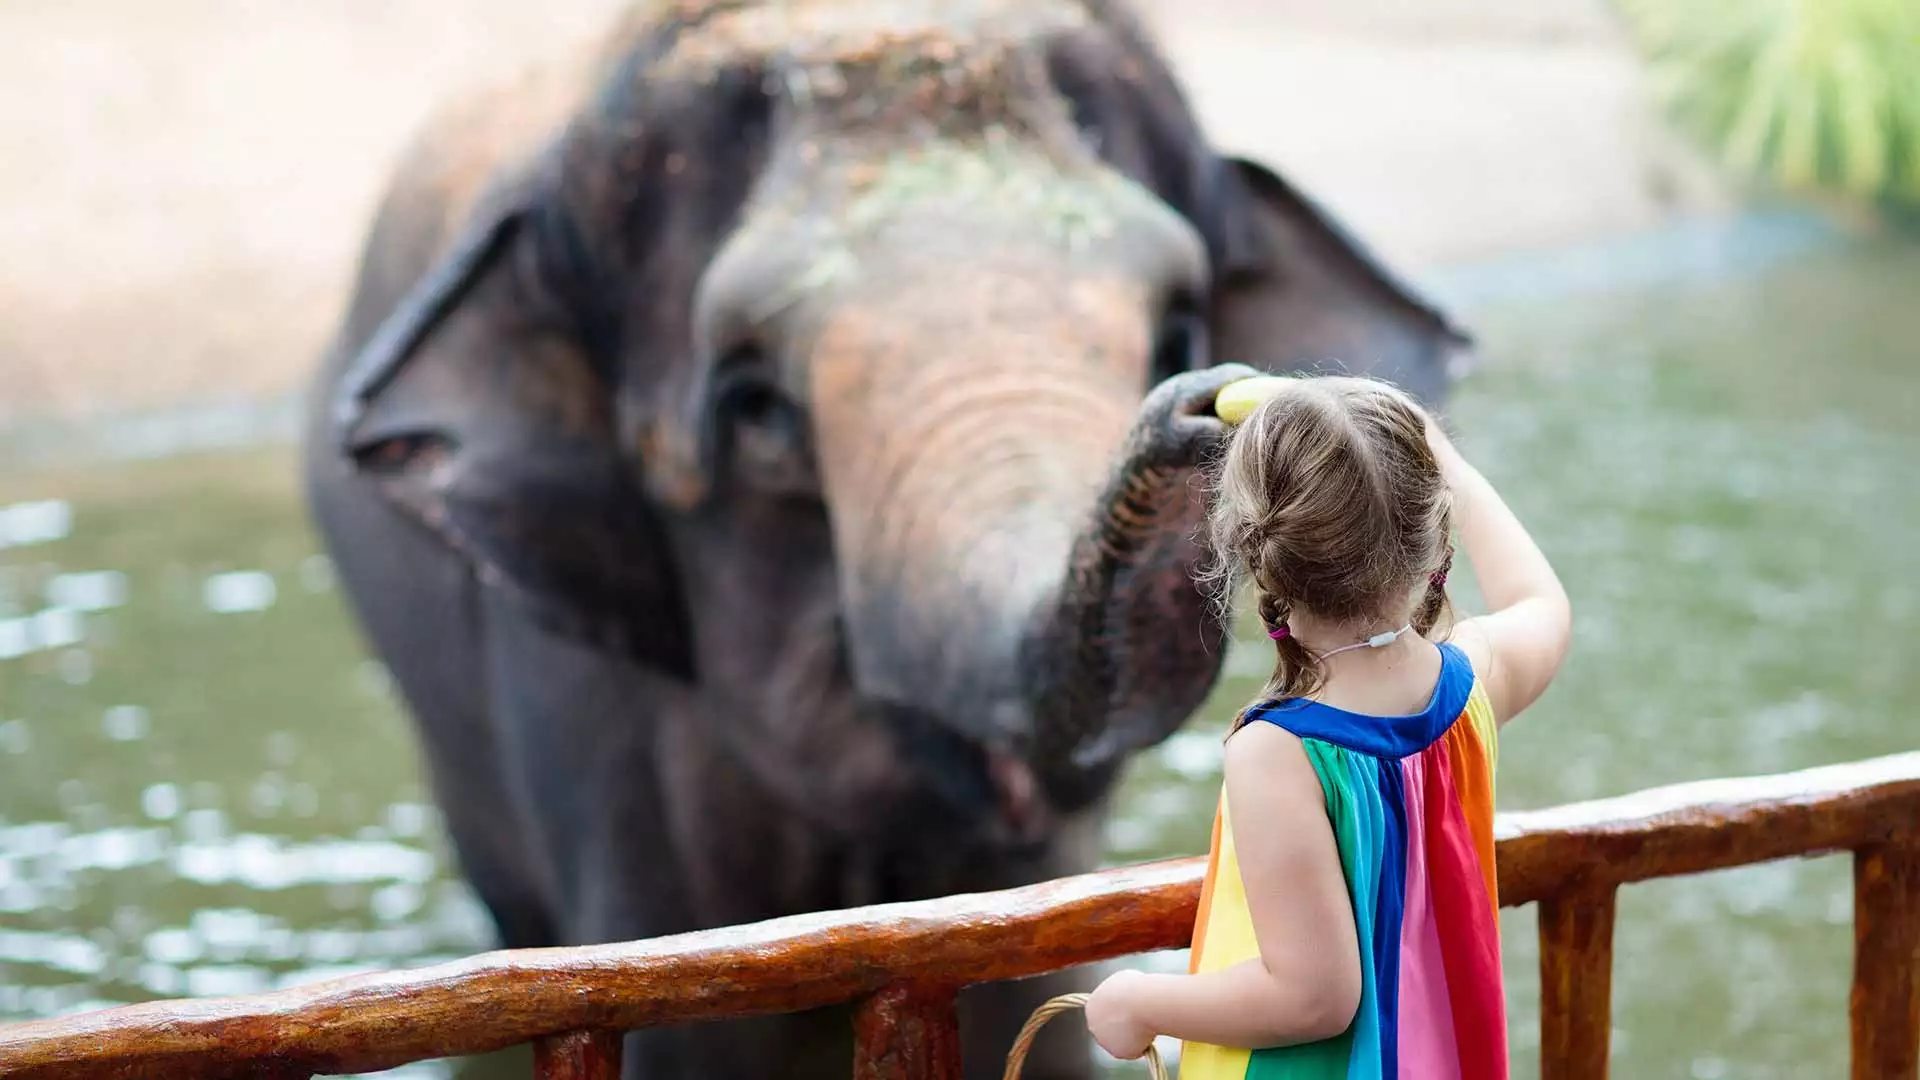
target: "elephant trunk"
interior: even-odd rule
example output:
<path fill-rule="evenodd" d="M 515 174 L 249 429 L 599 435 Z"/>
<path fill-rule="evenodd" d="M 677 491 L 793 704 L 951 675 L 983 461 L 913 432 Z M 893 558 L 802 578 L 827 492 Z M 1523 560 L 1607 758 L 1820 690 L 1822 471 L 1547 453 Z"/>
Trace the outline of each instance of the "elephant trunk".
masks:
<path fill-rule="evenodd" d="M 862 695 L 923 712 L 994 750 L 1025 756 L 1036 739 L 1033 690 L 1021 660 L 1037 625 L 1051 623 L 1083 532 L 1126 437 L 1144 386 L 1149 329 L 1139 286 L 1116 279 L 1062 280 L 1057 267 L 991 267 L 972 275 L 943 272 L 937 280 L 906 278 L 836 306 L 821 322 L 810 365 L 820 464 L 828 490 L 854 679 Z"/>
<path fill-rule="evenodd" d="M 1192 577 L 1204 553 L 1199 541 L 1206 500 L 1195 482 L 1195 448 L 1170 453 L 1164 436 L 1202 401 L 1210 411 L 1212 392 L 1247 369 L 1215 369 L 1183 386 L 1163 384 L 1146 402 L 1085 527 L 1077 535 L 1061 589 L 1033 623 L 1020 653 L 1024 679 L 1035 714 L 1048 718 L 1037 730 L 1032 755 L 1039 781 L 1060 805 L 1080 805 L 1096 797 L 1121 759 L 1166 737 L 1199 705 L 1220 671 L 1228 630 Z"/>

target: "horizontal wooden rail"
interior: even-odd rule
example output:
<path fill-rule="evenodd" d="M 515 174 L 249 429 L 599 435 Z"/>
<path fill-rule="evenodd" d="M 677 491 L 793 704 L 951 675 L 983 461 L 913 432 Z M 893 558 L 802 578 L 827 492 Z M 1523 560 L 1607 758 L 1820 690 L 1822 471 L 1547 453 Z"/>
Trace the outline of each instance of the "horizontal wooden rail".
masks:
<path fill-rule="evenodd" d="M 1685 783 L 1603 800 L 1500 815 L 1496 823 L 1497 857 L 1502 905 L 1517 906 L 1568 892 L 1729 868 L 1792 857 L 1842 852 L 1913 834 L 1920 828 L 1920 751 L 1783 774 Z"/>
<path fill-rule="evenodd" d="M 886 1065 L 950 1040 L 942 1023 L 928 1020 L 960 985 L 1017 978 L 1189 943 L 1204 861 L 1183 859 L 1100 872 L 999 892 L 815 914 L 617 945 L 494 952 L 427 968 L 349 977 L 250 997 L 151 1002 L 0 1028 L 0 1074 L 9 1080 L 204 1077 L 369 1072 L 429 1058 L 483 1053 L 530 1041 L 552 1076 L 604 1076 L 618 1041 L 596 1033 L 802 1010 L 860 999 L 864 1075 L 944 1075 L 939 1060 L 902 1070 Z M 1555 897 L 1608 896 L 1618 884 L 1795 856 L 1849 850 L 1885 852 L 1863 872 L 1877 914 L 1860 939 L 1904 950 L 1914 941 L 1911 842 L 1920 819 L 1920 752 L 1785 775 L 1678 785 L 1617 799 L 1502 816 L 1498 825 L 1501 902 L 1509 906 Z M 1600 919 L 1558 907 L 1542 933 L 1567 948 L 1605 949 L 1610 935 Z M 1895 991 L 1913 956 L 1873 957 L 1856 980 L 1856 997 Z M 1911 1039 L 1899 1027 L 1917 1006 L 1910 980 L 1875 1035 L 1895 1063 Z M 1603 1034 L 1570 1024 L 1563 1038 L 1590 1056 Z M 925 1030 L 901 1043 L 889 1035 L 900 1015 Z M 1862 1039 L 1856 1006 L 1856 1057 Z"/>
<path fill-rule="evenodd" d="M 202 1077 L 226 1068 L 271 1058 L 318 1073 L 368 1072 L 428 1058 L 489 1052 L 551 1034 L 584 1029 L 626 1029 L 804 1010 L 859 999 L 893 982 L 974 983 L 1036 975 L 1096 960 L 1186 944 L 1196 907 L 1202 867 L 1190 859 L 1079 876 L 1012 890 L 809 915 L 616 945 L 499 951 L 431 967 L 350 977 L 243 998 L 153 1002 L 0 1028 L 0 1075 L 9 1080 L 82 1080 L 93 1077 Z"/>

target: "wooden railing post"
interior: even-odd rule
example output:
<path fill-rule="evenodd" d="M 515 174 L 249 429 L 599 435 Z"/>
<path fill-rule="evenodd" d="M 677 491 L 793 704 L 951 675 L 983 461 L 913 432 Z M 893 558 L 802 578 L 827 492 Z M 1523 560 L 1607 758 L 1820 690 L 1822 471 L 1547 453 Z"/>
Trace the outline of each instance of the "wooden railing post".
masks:
<path fill-rule="evenodd" d="M 1617 891 L 1609 887 L 1602 892 L 1584 891 L 1546 898 L 1539 903 L 1541 1064 L 1541 1080 L 1603 1080 L 1608 1075 L 1611 1022 L 1612 941 Z"/>
<path fill-rule="evenodd" d="M 931 987 L 915 984 L 894 984 L 862 1001 L 855 1016 L 854 1080 L 961 1080 L 962 1068 L 955 990 L 949 987 Z"/>
<path fill-rule="evenodd" d="M 569 1031 L 539 1039 L 533 1043 L 535 1080 L 618 1080 L 621 1072 L 623 1035 L 620 1031 Z"/>
<path fill-rule="evenodd" d="M 1920 1075 L 1920 841 L 1909 835 L 1893 843 L 1854 852 L 1855 943 L 1854 974 L 1850 993 L 1851 1075 L 1856 1080 L 1913 1080 Z"/>

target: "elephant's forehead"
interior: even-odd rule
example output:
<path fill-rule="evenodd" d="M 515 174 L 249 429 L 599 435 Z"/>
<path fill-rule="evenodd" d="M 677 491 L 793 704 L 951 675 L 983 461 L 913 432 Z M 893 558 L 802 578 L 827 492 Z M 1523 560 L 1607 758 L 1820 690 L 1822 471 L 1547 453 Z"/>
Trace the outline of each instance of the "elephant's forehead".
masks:
<path fill-rule="evenodd" d="M 816 147 L 817 161 L 775 171 L 758 189 L 744 226 L 721 252 L 708 276 L 709 303 L 724 295 L 736 306 L 743 282 L 753 291 L 772 289 L 744 306 L 766 314 L 862 288 L 914 266 L 986 266 L 999 254 L 1019 252 L 1048 260 L 1052 273 L 1112 272 L 1142 283 L 1178 286 L 1205 280 L 1204 245 L 1189 225 L 1148 190 L 1089 155 L 1061 155 L 1056 147 L 994 127 L 959 138 L 933 137 L 900 144 L 884 139 Z"/>
<path fill-rule="evenodd" d="M 845 164 L 850 199 L 845 208 L 845 224 L 855 236 L 901 213 L 935 202 L 995 212 L 1038 231 L 1045 238 L 1072 251 L 1110 237 L 1123 218 L 1151 208 L 1151 195 L 1093 160 L 1062 159 L 1041 145 L 991 127 L 979 137 L 960 140 L 932 140 Z"/>
<path fill-rule="evenodd" d="M 766 0 L 756 3 L 731 0 L 666 0 L 653 6 L 656 14 L 676 19 L 686 26 L 658 71 L 678 76 L 746 64 L 809 69 L 861 67 L 923 61 L 960 67 L 1010 47 L 1032 43 L 1087 22 L 1086 6 L 1074 0 Z"/>
<path fill-rule="evenodd" d="M 818 164 L 786 172 L 759 189 L 744 226 L 716 259 L 708 277 L 711 303 L 724 294 L 737 307 L 741 283 L 773 291 L 744 305 L 765 314 L 870 288 L 875 282 L 917 267 L 993 266 L 997 257 L 1017 253 L 1045 260 L 1050 274 L 1113 273 L 1140 284 L 1200 282 L 1205 273 L 1203 244 L 1188 225 L 1144 187 L 1093 159 L 1062 158 L 1034 140 L 991 132 L 962 139 L 934 138 L 898 146 L 884 142 L 823 149 Z"/>
<path fill-rule="evenodd" d="M 688 20 L 654 77 L 685 79 L 695 70 L 758 68 L 769 91 L 784 98 L 782 148 L 756 193 L 759 208 L 777 218 L 802 207 L 821 208 L 854 235 L 905 207 L 923 207 L 929 198 L 1000 208 L 1071 244 L 1111 232 L 1115 219 L 1142 202 L 1141 194 L 1103 165 L 1077 131 L 1070 105 L 1052 83 L 1045 56 L 1047 41 L 1089 23 L 1094 12 L 1081 0 L 736 0 Z"/>

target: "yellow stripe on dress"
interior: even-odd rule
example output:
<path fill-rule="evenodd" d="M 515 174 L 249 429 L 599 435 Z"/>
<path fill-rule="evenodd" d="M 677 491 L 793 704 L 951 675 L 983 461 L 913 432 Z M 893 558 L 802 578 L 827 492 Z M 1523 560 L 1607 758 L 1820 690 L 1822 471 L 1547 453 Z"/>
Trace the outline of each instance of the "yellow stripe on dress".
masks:
<path fill-rule="evenodd" d="M 1217 972 L 1260 955 L 1238 863 L 1230 815 L 1223 790 L 1217 808 L 1216 857 L 1203 890 L 1203 905 L 1190 968 L 1197 973 Z M 1244 1080 L 1250 1060 L 1251 1051 L 1189 1042 L 1182 1047 L 1178 1074 L 1181 1080 Z"/>

